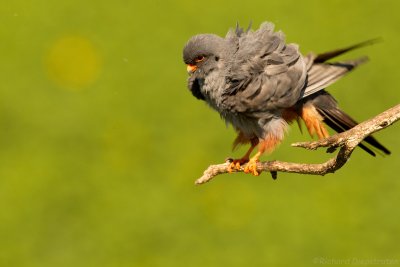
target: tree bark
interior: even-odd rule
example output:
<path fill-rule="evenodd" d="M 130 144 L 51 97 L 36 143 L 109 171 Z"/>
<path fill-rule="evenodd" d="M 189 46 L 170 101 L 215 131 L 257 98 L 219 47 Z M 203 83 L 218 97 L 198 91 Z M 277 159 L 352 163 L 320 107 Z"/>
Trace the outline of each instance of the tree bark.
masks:
<path fill-rule="evenodd" d="M 323 175 L 329 173 L 333 173 L 345 165 L 354 150 L 366 137 L 391 125 L 400 119 L 400 104 L 399 104 L 383 112 L 375 117 L 361 123 L 349 130 L 345 132 L 333 135 L 328 138 L 310 142 L 301 142 L 292 144 L 292 146 L 306 148 L 304 149 L 314 150 L 320 147 L 328 147 L 328 151 L 331 152 L 340 147 L 340 149 L 336 156 L 323 163 L 317 164 L 289 163 L 291 162 L 272 161 L 260 162 L 257 165 L 257 170 L 259 173 L 263 171 L 270 172 L 275 180 L 278 172 L 285 172 L 302 174 Z M 227 173 L 230 162 L 228 161 L 222 164 L 212 165 L 205 170 L 203 176 L 196 180 L 195 184 L 199 185 L 208 182 L 216 176 L 222 174 Z M 232 172 L 243 172 L 245 165 L 238 170 Z"/>

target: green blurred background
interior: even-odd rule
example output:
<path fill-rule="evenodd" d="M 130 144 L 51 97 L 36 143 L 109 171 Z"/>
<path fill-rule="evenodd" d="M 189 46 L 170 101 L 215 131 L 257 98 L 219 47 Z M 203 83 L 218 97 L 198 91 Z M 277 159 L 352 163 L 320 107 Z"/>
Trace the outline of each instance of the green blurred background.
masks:
<path fill-rule="evenodd" d="M 246 26 L 252 19 L 254 28 L 267 19 L 286 33 L 288 42 L 299 43 L 302 52 L 321 52 L 376 37 L 383 37 L 384 42 L 344 56 L 350 58 L 368 54 L 371 61 L 330 88 L 342 107 L 358 120 L 364 120 L 398 103 L 399 95 L 400 1 L 152 1 L 82 1 L 16 0 L 2 3 L 0 9 L 0 266 L 309 266 L 323 264 L 314 259 L 337 260 L 355 259 L 396 260 L 400 265 L 399 192 L 400 128 L 395 125 L 375 135 L 394 152 L 390 157 L 371 157 L 361 150 L 355 151 L 349 163 L 335 174 L 322 177 L 280 173 L 275 182 L 266 174 L 256 177 L 238 174 L 220 176 L 211 183 L 198 187 L 192 185 L 208 164 L 221 162 L 228 156 L 240 156 L 245 149 L 232 153 L 230 148 L 235 135 L 231 128 L 227 129 L 218 115 L 192 96 L 186 88 L 187 73 L 181 57 L 182 46 L 193 34 L 209 32 L 224 35 L 237 21 Z M 302 162 L 321 162 L 330 157 L 322 150 L 312 152 L 290 147 L 290 143 L 310 139 L 308 135 L 301 135 L 294 124 L 287 139 L 273 155 L 263 158 Z"/>

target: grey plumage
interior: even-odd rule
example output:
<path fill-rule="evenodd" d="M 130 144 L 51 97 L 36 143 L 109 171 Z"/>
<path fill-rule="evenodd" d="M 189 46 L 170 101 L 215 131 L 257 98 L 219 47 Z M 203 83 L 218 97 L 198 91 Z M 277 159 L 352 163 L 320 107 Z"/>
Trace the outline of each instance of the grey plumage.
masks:
<path fill-rule="evenodd" d="M 274 25 L 270 23 L 263 23 L 257 31 L 244 30 L 238 26 L 228 32 L 225 38 L 210 34 L 196 35 L 189 40 L 183 51 L 183 61 L 194 69 L 188 80 L 188 87 L 195 97 L 205 101 L 214 109 L 219 112 L 222 118 L 239 132 L 239 142 L 245 143 L 255 139 L 264 140 L 271 138 L 282 141 L 288 121 L 285 115 L 289 110 L 300 116 L 301 109 L 307 101 L 318 103 L 319 94 L 322 102 L 326 92 L 323 89 L 335 82 L 360 64 L 366 61 L 366 58 L 341 62 L 327 63 L 327 60 L 351 50 L 369 44 L 364 43 L 318 55 L 310 54 L 305 57 L 300 54 L 297 44 L 286 44 L 284 34 L 279 31 L 274 33 Z M 333 118 L 326 115 L 325 109 L 316 109 L 326 122 L 330 122 Z M 390 152 L 371 137 L 372 145 L 386 153 Z M 336 130 L 345 130 L 346 127 L 332 127 Z M 351 123 L 347 123 L 347 128 L 354 126 L 354 119 Z"/>
<path fill-rule="evenodd" d="M 244 31 L 239 28 L 229 31 L 225 39 L 210 35 L 198 35 L 192 38 L 184 48 L 184 60 L 187 64 L 194 63 L 194 58 L 199 54 L 210 56 L 200 69 L 189 78 L 189 88 L 195 96 L 206 101 L 212 107 L 217 110 L 226 121 L 242 132 L 250 139 L 254 137 L 264 138 L 267 132 L 274 131 L 275 135 L 282 137 L 286 122 L 276 123 L 284 126 L 271 129 L 268 124 L 274 120 L 282 120 L 280 115 L 281 109 L 293 106 L 300 97 L 306 80 L 307 72 L 304 61 L 296 45 L 286 45 L 283 33 L 273 31 L 272 23 L 265 23 L 256 31 Z"/>

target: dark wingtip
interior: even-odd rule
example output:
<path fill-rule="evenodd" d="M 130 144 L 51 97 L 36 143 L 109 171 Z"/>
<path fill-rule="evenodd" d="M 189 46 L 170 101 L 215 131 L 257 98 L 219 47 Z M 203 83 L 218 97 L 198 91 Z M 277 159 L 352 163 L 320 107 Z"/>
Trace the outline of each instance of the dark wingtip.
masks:
<path fill-rule="evenodd" d="M 365 144 L 360 143 L 358 146 L 362 149 L 369 154 L 374 157 L 376 157 L 376 153 L 371 150 L 371 149 L 364 145 Z"/>
<path fill-rule="evenodd" d="M 322 63 L 328 60 L 348 52 L 352 50 L 382 42 L 383 42 L 383 38 L 382 37 L 378 37 L 376 38 L 370 39 L 366 41 L 358 43 L 354 45 L 344 48 L 319 54 L 318 54 L 314 60 L 315 63 Z"/>
<path fill-rule="evenodd" d="M 381 152 L 386 155 L 390 155 L 391 154 L 390 150 L 389 150 L 378 141 L 373 136 L 369 136 L 364 139 L 365 143 L 366 142 L 372 146 L 377 149 Z"/>

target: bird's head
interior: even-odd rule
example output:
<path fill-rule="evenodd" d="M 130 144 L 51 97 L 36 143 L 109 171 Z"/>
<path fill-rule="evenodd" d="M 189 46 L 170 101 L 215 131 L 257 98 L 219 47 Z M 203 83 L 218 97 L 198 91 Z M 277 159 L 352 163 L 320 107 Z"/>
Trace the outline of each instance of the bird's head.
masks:
<path fill-rule="evenodd" d="M 225 39 L 213 34 L 201 34 L 193 37 L 188 41 L 184 48 L 183 53 L 183 59 L 187 67 L 188 74 L 192 74 L 198 72 L 206 74 L 213 70 L 217 67 L 218 62 L 223 56 L 225 41 Z"/>

